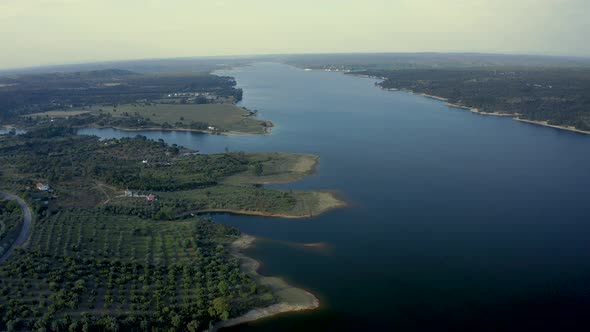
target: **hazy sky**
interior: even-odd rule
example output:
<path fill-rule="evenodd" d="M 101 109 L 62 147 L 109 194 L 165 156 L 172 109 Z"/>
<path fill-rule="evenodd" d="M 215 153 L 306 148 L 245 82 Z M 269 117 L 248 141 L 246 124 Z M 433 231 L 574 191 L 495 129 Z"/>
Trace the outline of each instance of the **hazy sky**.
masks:
<path fill-rule="evenodd" d="M 315 0 L 63 0 L 0 0 L 0 68 L 122 59 L 193 56 L 282 53 L 375 52 L 468 51 L 503 53 L 531 53 L 590 56 L 590 44 L 587 40 L 590 29 L 590 0 Z"/>

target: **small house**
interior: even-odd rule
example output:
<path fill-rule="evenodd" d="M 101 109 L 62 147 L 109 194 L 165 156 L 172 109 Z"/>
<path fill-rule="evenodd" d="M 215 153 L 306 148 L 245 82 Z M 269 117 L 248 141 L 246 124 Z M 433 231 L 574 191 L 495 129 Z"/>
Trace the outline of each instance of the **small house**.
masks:
<path fill-rule="evenodd" d="M 150 194 L 146 196 L 146 199 L 149 201 L 154 201 L 156 200 L 156 196 L 152 194 Z"/>
<path fill-rule="evenodd" d="M 38 190 L 43 191 L 48 191 L 50 188 L 49 184 L 45 184 L 40 182 L 39 184 L 38 182 L 36 186 Z"/>

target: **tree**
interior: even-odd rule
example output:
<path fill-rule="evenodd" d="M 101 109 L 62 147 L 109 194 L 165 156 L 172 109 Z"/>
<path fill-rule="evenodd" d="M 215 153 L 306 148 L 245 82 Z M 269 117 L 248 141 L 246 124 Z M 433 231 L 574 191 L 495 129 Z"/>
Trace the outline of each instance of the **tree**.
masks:
<path fill-rule="evenodd" d="M 213 309 L 215 313 L 219 317 L 224 320 L 228 318 L 229 316 L 229 311 L 228 313 L 229 308 L 229 304 L 228 300 L 224 297 L 218 297 L 213 300 Z"/>
<path fill-rule="evenodd" d="M 263 167 L 261 163 L 259 162 L 254 165 L 254 174 L 257 176 L 261 176 L 263 172 Z"/>
<path fill-rule="evenodd" d="M 194 320 L 192 320 L 192 321 L 188 323 L 186 327 L 189 332 L 195 332 L 199 331 L 199 329 L 200 325 L 198 321 Z"/>

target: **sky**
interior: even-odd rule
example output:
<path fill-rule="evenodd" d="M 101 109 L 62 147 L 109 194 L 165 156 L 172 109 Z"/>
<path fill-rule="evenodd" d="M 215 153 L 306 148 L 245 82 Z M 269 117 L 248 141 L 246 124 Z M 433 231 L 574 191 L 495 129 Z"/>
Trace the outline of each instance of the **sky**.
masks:
<path fill-rule="evenodd" d="M 475 52 L 590 56 L 590 43 L 585 40 L 590 32 L 590 0 L 296 0 L 21 0 L 0 0 L 0 69 L 59 64 L 132 59 L 226 55 L 362 52 Z"/>

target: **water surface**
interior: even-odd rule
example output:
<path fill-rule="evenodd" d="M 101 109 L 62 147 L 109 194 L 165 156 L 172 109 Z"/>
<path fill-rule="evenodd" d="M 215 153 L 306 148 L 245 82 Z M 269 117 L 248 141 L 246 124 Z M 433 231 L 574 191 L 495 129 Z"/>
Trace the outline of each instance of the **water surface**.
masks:
<path fill-rule="evenodd" d="M 145 136 L 201 150 L 206 153 L 223 151 L 226 147 L 233 151 L 279 151 L 319 154 L 322 160 L 316 175 L 285 186 L 296 189 L 336 189 L 350 203 L 350 207 L 305 220 L 218 215 L 213 218 L 263 239 L 247 253 L 263 262 L 262 273 L 279 276 L 318 295 L 322 303 L 321 309 L 310 313 L 288 314 L 238 327 L 233 330 L 257 331 L 394 330 L 405 331 L 510 330 L 561 328 L 583 322 L 590 307 L 590 203 L 590 136 L 517 122 L 510 119 L 475 115 L 463 110 L 449 108 L 439 101 L 401 92 L 382 91 L 374 86 L 375 80 L 325 72 L 306 72 L 282 64 L 262 63 L 221 73 L 234 76 L 244 92 L 243 106 L 259 110 L 259 117 L 273 121 L 277 126 L 271 136 L 221 136 L 184 132 L 140 132 Z M 134 136 L 139 133 L 104 129 L 86 129 L 81 132 L 109 137 Z M 297 244 L 317 242 L 328 244 L 325 249 L 308 248 Z"/>

